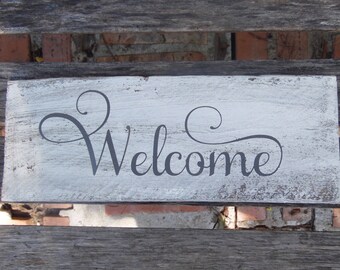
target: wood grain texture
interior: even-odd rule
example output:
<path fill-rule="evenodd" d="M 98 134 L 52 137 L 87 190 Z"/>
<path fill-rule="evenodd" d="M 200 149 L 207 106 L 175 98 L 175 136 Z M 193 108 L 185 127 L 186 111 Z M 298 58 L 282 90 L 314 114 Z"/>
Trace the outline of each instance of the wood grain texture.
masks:
<path fill-rule="evenodd" d="M 126 76 L 130 75 L 137 76 L 168 75 L 261 75 L 265 74 L 282 75 L 340 75 L 340 61 L 328 60 L 308 60 L 302 61 L 232 61 L 228 62 L 222 61 L 198 63 L 192 62 L 170 63 L 109 63 L 93 64 L 89 65 L 85 63 L 68 63 L 70 64 L 58 63 L 41 64 L 35 63 L 20 64 L 12 63 L 0 63 L 0 80 L 5 86 L 5 81 L 9 79 L 33 79 L 46 78 L 69 77 L 113 76 Z M 330 203 L 326 203 L 318 206 L 331 207 L 335 207 L 339 204 Z M 1 99 L 0 103 L 1 108 L 5 108 L 5 99 Z M 3 144 L 4 140 L 2 140 L 1 155 L 3 158 Z M 6 116 L 1 114 L 2 120 Z M 1 174 L 4 168 L 1 165 Z M 292 205 L 301 205 L 294 202 Z M 273 203 L 276 205 L 283 205 L 279 203 Z"/>
<path fill-rule="evenodd" d="M 69 227 L 65 228 L 57 227 L 11 227 L 1 226 L 0 231 L 0 265 L 1 269 L 126 269 L 259 269 L 338 269 L 339 265 L 340 234 L 335 232 L 302 232 L 246 231 L 196 230 L 162 229 L 132 229 Z"/>
<path fill-rule="evenodd" d="M 137 5 L 134 0 L 123 0 L 117 1 L 101 0 L 94 3 L 86 1 L 54 1 L 50 0 L 44 1 L 15 1 L 5 0 L 0 3 L 0 32 L 7 33 L 76 33 L 115 32 L 194 31 L 232 31 L 289 30 L 329 30 L 336 31 L 340 30 L 340 5 L 338 0 L 307 0 L 303 1 L 283 0 L 252 1 L 246 0 L 210 1 L 206 0 L 172 1 L 170 6 L 167 0 L 147 0 L 139 1 Z"/>
<path fill-rule="evenodd" d="M 2 196 L 4 201 L 97 202 L 159 202 L 280 203 L 339 203 L 339 155 L 336 77 L 332 76 L 183 76 L 120 77 L 96 77 L 88 79 L 66 78 L 22 81 L 9 81 L 7 95 L 5 165 Z"/>
<path fill-rule="evenodd" d="M 167 75 L 171 76 L 180 75 L 225 75 L 229 76 L 234 75 L 333 75 L 340 76 L 340 60 L 302 60 L 274 61 L 269 60 L 265 61 L 215 61 L 193 62 L 155 62 L 133 63 L 91 63 L 90 65 L 87 63 L 29 63 L 25 64 L 13 63 L 0 63 L 0 79 L 11 80 L 42 79 L 47 78 L 70 77 L 116 76 L 146 76 Z"/>
<path fill-rule="evenodd" d="M 6 98 L 7 84 L 7 80 L 1 79 L 0 80 L 0 127 L 1 131 L 5 131 L 5 114 Z M 0 200 L 1 202 L 2 184 L 3 176 L 4 156 L 4 144 L 5 138 L 2 136 L 4 132 L 1 132 L 0 139 Z"/>

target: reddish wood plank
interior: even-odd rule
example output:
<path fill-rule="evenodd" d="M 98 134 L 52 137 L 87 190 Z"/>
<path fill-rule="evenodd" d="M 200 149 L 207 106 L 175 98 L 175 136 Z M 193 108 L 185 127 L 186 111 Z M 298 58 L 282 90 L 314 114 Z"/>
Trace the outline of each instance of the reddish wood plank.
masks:
<path fill-rule="evenodd" d="M 263 60 L 268 59 L 268 44 L 267 37 L 268 33 L 264 32 L 240 32 L 235 34 L 235 42 L 236 60 Z"/>

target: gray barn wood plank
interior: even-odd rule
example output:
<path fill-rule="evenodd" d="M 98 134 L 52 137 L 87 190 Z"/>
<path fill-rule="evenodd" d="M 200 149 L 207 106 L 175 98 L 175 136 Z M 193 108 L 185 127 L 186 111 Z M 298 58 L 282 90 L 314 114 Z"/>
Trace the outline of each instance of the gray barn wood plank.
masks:
<path fill-rule="evenodd" d="M 1 226 L 0 231 L 0 268 L 8 270 L 13 269 L 131 269 L 268 269 L 338 269 L 340 261 L 339 255 L 340 245 L 340 234 L 336 232 L 286 232 L 264 231 L 232 231 L 210 230 L 160 229 L 133 229 L 70 227 L 9 227 Z"/>
<path fill-rule="evenodd" d="M 54 1 L 50 0 L 44 1 L 17 1 L 3 0 L 0 5 L 0 32 L 7 33 L 31 33 L 52 32 L 56 33 L 67 32 L 85 33 L 106 32 L 191 31 L 247 31 L 270 30 L 329 30 L 336 31 L 340 30 L 340 5 L 338 0 L 306 0 L 302 1 L 284 0 L 251 1 L 247 0 L 230 0 L 226 1 L 220 0 L 211 1 L 203 0 L 192 0 L 186 1 L 178 0 L 172 1 L 170 5 L 167 0 L 147 0 L 139 1 L 137 5 L 135 0 L 121 0 L 117 1 L 101 0 L 94 3 L 87 1 Z"/>
<path fill-rule="evenodd" d="M 0 130 L 4 130 L 5 128 L 5 114 L 6 98 L 7 84 L 7 80 L 3 79 L 0 79 Z M 5 138 L 0 135 L 0 202 L 1 200 L 2 186 L 3 176 L 4 156 L 4 144 Z"/>
<path fill-rule="evenodd" d="M 266 61 L 213 61 L 191 62 L 154 62 L 132 63 L 90 63 L 53 63 L 0 63 L 0 79 L 13 80 L 37 79 L 66 77 L 80 77 L 103 76 L 144 76 L 167 75 L 171 76 L 180 75 L 268 75 L 333 75 L 340 76 L 340 60 L 303 60 L 277 61 L 270 60 Z"/>
<path fill-rule="evenodd" d="M 87 63 L 27 63 L 23 64 L 19 63 L 0 63 L 0 79 L 13 80 L 40 79 L 64 77 L 82 77 L 105 76 L 156 76 L 167 75 L 171 76 L 182 75 L 247 75 L 331 75 L 340 76 L 340 60 L 301 60 L 279 61 L 267 60 L 269 61 L 213 61 L 191 62 L 154 62 L 132 63 L 91 63 L 91 66 Z"/>

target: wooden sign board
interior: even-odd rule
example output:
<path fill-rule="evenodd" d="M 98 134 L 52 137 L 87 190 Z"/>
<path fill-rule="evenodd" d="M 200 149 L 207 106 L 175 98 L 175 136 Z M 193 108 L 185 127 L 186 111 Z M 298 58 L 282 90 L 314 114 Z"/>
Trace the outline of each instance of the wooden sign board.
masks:
<path fill-rule="evenodd" d="M 64 78 L 20 81 L 11 81 L 8 85 L 6 119 L 5 163 L 2 196 L 2 201 L 49 202 L 161 202 L 262 203 L 339 203 L 339 151 L 336 77 L 327 76 L 177 76 L 129 77 Z"/>

